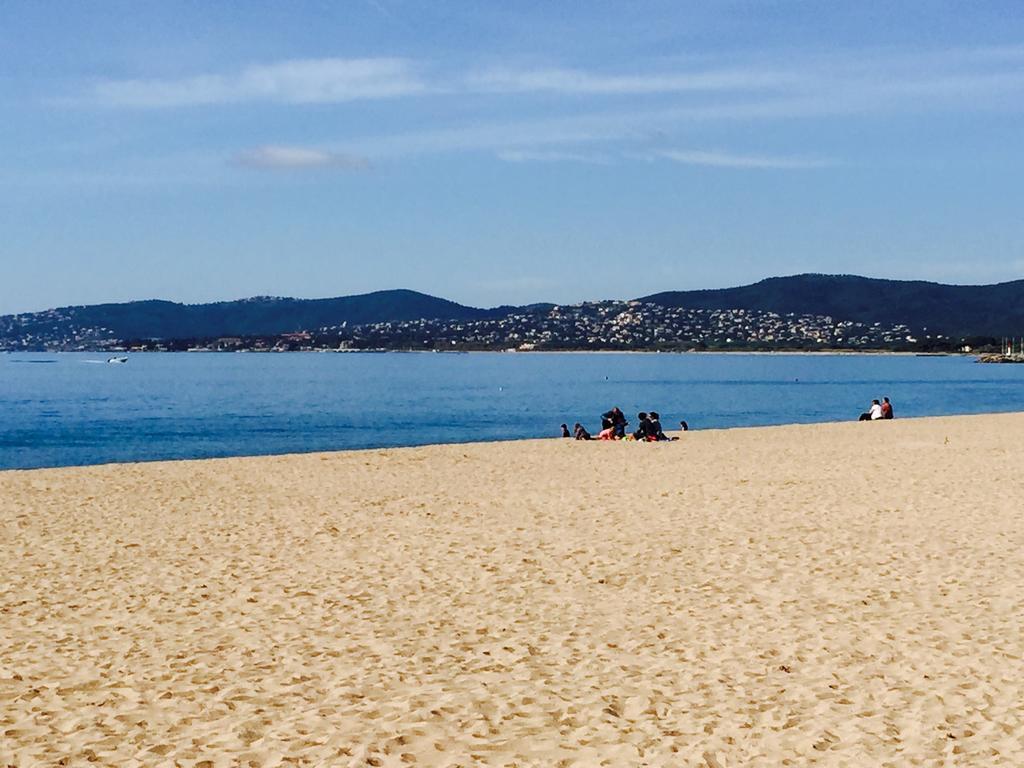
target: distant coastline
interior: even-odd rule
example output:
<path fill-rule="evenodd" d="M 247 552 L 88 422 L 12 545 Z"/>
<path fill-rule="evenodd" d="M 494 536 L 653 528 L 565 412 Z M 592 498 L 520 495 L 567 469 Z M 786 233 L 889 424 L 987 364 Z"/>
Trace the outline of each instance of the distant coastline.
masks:
<path fill-rule="evenodd" d="M 957 351 L 924 353 L 904 350 L 880 349 L 743 349 L 665 350 L 649 349 L 484 349 L 460 350 L 428 349 L 296 349 L 292 350 L 254 349 L 201 349 L 179 350 L 155 349 L 128 349 L 119 347 L 114 348 L 63 350 L 0 350 L 1 354 L 104 354 L 110 351 L 127 354 L 207 354 L 222 355 L 245 354 L 273 355 L 280 354 L 336 354 L 359 355 L 398 354 L 433 355 L 494 355 L 498 354 L 531 355 L 697 355 L 704 356 L 723 355 L 806 356 L 864 356 L 868 357 L 887 356 L 918 357 L 972 357 L 986 363 L 1005 363 L 1024 362 L 1024 360 L 1005 359 L 1001 356 Z"/>
<path fill-rule="evenodd" d="M 720 290 L 672 291 L 634 299 L 606 299 L 568 304 L 537 303 L 519 306 L 475 307 L 404 289 L 325 299 L 266 297 L 192 305 L 159 300 L 63 307 L 37 312 L 0 316 L 0 350 L 121 352 L 128 351 L 287 351 L 332 350 L 571 351 L 878 351 L 925 353 L 974 352 L 986 354 L 1019 349 L 1024 338 L 1024 280 L 987 286 L 955 286 L 917 281 L 880 280 L 849 275 L 808 275 L 768 278 L 752 285 Z"/>

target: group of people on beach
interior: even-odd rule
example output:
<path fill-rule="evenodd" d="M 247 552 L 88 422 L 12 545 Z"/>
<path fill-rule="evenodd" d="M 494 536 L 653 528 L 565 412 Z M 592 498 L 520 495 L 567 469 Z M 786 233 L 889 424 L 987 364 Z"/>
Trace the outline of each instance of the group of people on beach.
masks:
<path fill-rule="evenodd" d="M 664 433 L 660 420 L 660 416 L 656 411 L 638 413 L 638 428 L 632 431 L 627 431 L 629 423 L 621 409 L 616 406 L 601 415 L 601 429 L 596 436 L 592 434 L 578 422 L 574 424 L 574 428 L 571 433 L 566 423 L 561 424 L 561 437 L 579 440 L 631 440 L 645 442 L 654 442 L 675 440 L 679 437 L 669 437 Z M 689 430 L 686 421 L 680 421 L 680 429 L 684 431 Z"/>
<path fill-rule="evenodd" d="M 678 440 L 678 437 L 670 437 L 664 433 L 658 412 L 654 411 L 637 413 L 638 425 L 635 430 L 627 431 L 629 423 L 625 415 L 620 408 L 616 406 L 601 415 L 601 430 L 594 436 L 580 423 L 576 422 L 571 432 L 566 422 L 560 425 L 562 438 L 571 438 L 577 440 L 628 440 L 644 442 L 654 442 Z M 866 412 L 860 414 L 858 421 L 890 420 L 894 418 L 894 410 L 890 398 L 886 396 L 882 400 L 874 399 Z M 680 421 L 680 431 L 688 431 L 689 427 L 686 421 Z"/>
<path fill-rule="evenodd" d="M 883 397 L 882 402 L 877 399 L 872 400 L 872 403 L 868 410 L 860 415 L 858 421 L 864 421 L 886 420 L 894 418 L 893 408 L 891 403 L 889 397 Z"/>

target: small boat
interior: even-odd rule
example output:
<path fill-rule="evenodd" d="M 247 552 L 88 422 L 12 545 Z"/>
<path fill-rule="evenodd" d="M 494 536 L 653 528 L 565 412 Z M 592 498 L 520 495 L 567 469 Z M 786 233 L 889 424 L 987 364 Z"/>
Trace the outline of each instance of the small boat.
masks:
<path fill-rule="evenodd" d="M 128 362 L 128 357 L 112 357 L 108 358 L 106 362 L 109 364 L 123 364 Z"/>

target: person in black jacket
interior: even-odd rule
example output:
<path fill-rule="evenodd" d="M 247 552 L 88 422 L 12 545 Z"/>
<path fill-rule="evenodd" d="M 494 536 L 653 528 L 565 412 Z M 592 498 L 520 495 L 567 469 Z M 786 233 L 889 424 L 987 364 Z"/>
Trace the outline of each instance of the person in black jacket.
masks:
<path fill-rule="evenodd" d="M 637 414 L 638 420 L 638 428 L 633 433 L 634 440 L 641 441 L 646 439 L 647 434 L 646 427 L 648 419 L 648 414 L 645 412 L 640 412 Z"/>
<path fill-rule="evenodd" d="M 665 434 L 660 423 L 660 415 L 656 412 L 650 412 L 647 424 L 647 437 L 656 441 L 666 441 L 670 439 Z"/>
<path fill-rule="evenodd" d="M 612 428 L 614 435 L 617 439 L 621 439 L 625 437 L 625 429 L 628 423 L 622 411 L 618 407 L 614 407 L 609 411 L 602 415 L 602 429 Z"/>

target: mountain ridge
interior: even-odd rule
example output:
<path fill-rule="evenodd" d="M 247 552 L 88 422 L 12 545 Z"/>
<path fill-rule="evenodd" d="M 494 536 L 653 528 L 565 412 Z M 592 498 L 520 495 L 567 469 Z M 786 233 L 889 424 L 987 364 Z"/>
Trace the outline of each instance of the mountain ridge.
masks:
<path fill-rule="evenodd" d="M 0 316 L 0 338 L 8 335 L 17 318 L 23 332 L 54 332 L 61 325 L 107 330 L 118 338 L 175 338 L 264 335 L 303 331 L 343 323 L 353 324 L 422 318 L 473 319 L 488 317 L 493 310 L 475 308 L 407 289 L 393 289 L 353 295 L 318 299 L 299 299 L 287 297 L 259 297 L 206 303 L 188 304 L 158 299 L 88 305 L 72 305 L 34 313 Z"/>
<path fill-rule="evenodd" d="M 904 323 L 912 327 L 953 336 L 994 336 L 1024 333 L 1024 279 L 987 285 L 953 285 L 920 280 L 892 280 L 851 275 L 833 275 L 818 273 L 804 273 L 782 277 L 770 277 L 748 285 L 731 288 L 660 292 L 643 297 L 638 300 L 670 307 L 677 306 L 706 309 L 722 308 L 745 309 L 789 313 L 827 315 L 857 322 Z"/>
<path fill-rule="evenodd" d="M 420 320 L 477 320 L 499 318 L 518 312 L 545 311 L 556 305 L 547 303 L 487 308 L 473 307 L 408 289 L 394 289 L 332 298 L 308 299 L 263 296 L 207 303 L 187 304 L 159 299 L 62 307 L 39 312 L 0 316 L 0 348 L 24 348 L 71 341 L 87 343 L 123 339 L 172 339 L 270 335 L 375 323 Z M 976 286 L 951 285 L 920 280 L 901 281 L 852 275 L 804 274 L 767 278 L 751 284 L 729 288 L 658 292 L 636 300 L 665 307 L 769 311 L 782 315 L 819 315 L 863 323 L 902 323 L 912 328 L 957 337 L 1015 335 L 1024 334 L 1024 280 Z"/>

